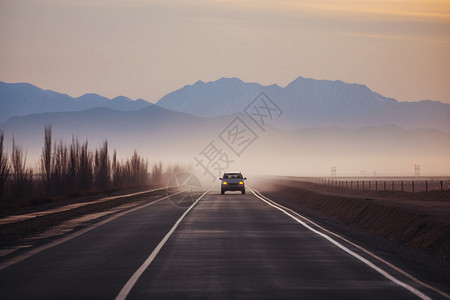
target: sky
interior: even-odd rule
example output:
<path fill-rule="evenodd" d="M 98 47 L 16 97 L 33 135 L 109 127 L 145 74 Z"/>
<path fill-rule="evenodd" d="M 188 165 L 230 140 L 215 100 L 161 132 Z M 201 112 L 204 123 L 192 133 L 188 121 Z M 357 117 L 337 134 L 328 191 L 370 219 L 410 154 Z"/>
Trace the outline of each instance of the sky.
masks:
<path fill-rule="evenodd" d="M 135 99 L 142 98 L 154 103 L 167 93 L 200 80 L 208 82 L 224 77 L 237 77 L 245 81 L 269 85 L 274 83 L 284 86 L 299 76 L 364 84 L 382 95 L 402 101 L 437 100 L 450 103 L 450 0 L 444 0 L 252 0 L 248 1 L 230 0 L 193 0 L 187 1 L 145 0 L 0 0 L 0 82 L 28 82 L 44 88 L 78 97 L 86 93 L 97 93 L 110 98 L 122 95 Z"/>

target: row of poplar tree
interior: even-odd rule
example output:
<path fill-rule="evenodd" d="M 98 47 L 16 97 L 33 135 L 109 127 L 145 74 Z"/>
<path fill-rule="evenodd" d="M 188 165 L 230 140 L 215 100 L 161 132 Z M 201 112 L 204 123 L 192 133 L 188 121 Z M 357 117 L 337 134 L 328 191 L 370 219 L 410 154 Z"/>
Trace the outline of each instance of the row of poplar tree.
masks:
<path fill-rule="evenodd" d="M 44 143 L 40 161 L 37 168 L 39 172 L 26 166 L 26 158 L 23 149 L 16 144 L 13 137 L 11 153 L 7 153 L 4 147 L 4 132 L 0 130 L 0 199 L 3 204 L 13 201 L 22 200 L 36 202 L 51 198 L 75 195 L 88 191 L 105 191 L 111 189 L 116 189 L 146 186 L 150 184 L 155 185 L 161 184 L 164 176 L 163 167 L 161 162 L 154 164 L 150 171 L 148 160 L 144 159 L 135 151 L 131 158 L 119 161 L 115 149 L 111 158 L 108 151 L 108 142 L 104 141 L 101 147 L 92 151 L 88 151 L 88 141 L 80 142 L 77 138 L 73 138 L 69 146 L 62 141 L 52 141 L 52 126 L 45 127 Z M 171 171 L 179 171 L 180 167 L 176 166 Z"/>

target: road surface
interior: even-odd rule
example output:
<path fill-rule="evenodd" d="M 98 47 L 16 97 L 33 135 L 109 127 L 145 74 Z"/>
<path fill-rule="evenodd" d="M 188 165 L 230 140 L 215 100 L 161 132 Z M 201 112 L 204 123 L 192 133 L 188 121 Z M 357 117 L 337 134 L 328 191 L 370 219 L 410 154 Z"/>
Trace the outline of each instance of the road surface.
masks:
<path fill-rule="evenodd" d="M 245 195 L 234 193 L 222 195 L 217 191 L 210 191 L 189 208 L 178 206 L 168 199 L 135 210 L 90 229 L 84 233 L 42 250 L 22 260 L 2 262 L 0 266 L 0 298 L 5 299 L 168 299 L 174 298 L 253 299 L 416 299 L 438 298 L 442 296 L 414 282 L 397 272 L 372 261 L 353 246 L 347 245 L 308 223 L 302 225 L 301 220 L 273 206 L 250 192 Z"/>

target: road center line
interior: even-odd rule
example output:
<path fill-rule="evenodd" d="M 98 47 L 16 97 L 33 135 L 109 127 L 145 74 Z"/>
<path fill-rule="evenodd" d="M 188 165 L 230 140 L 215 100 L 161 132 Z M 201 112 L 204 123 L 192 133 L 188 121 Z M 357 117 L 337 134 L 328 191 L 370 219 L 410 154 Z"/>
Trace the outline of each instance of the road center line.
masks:
<path fill-rule="evenodd" d="M 286 210 L 281 207 L 281 205 L 277 204 L 268 198 L 259 196 L 253 189 L 250 189 L 255 196 L 262 201 L 282 212 L 296 221 L 306 228 L 320 236 L 324 238 L 339 248 L 362 262 L 385 277 L 386 278 L 400 286 L 409 291 L 420 298 L 426 300 L 431 300 L 431 298 L 421 292 L 413 287 L 401 281 L 394 277 L 365 258 L 352 251 L 327 235 L 313 228 Z M 267 200 L 263 198 L 269 199 Z"/>
<path fill-rule="evenodd" d="M 201 199 L 210 191 L 208 190 L 202 194 L 183 214 L 172 227 L 170 230 L 160 242 L 144 262 L 136 271 L 128 281 L 123 287 L 115 299 L 118 300 L 124 300 L 128 295 L 140 277 L 143 273 L 153 261 L 160 251 L 161 249 L 173 233 L 184 218 L 193 208 L 198 202 Z"/>

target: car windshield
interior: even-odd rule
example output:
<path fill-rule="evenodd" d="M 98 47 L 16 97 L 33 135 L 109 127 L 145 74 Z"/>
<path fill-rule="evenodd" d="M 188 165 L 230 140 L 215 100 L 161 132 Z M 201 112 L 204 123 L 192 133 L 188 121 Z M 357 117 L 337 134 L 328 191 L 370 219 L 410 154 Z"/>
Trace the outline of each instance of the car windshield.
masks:
<path fill-rule="evenodd" d="M 224 174 L 223 179 L 242 179 L 242 174 L 237 173 L 235 174 Z"/>

